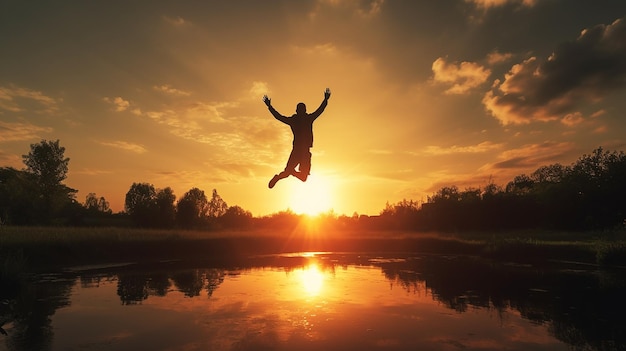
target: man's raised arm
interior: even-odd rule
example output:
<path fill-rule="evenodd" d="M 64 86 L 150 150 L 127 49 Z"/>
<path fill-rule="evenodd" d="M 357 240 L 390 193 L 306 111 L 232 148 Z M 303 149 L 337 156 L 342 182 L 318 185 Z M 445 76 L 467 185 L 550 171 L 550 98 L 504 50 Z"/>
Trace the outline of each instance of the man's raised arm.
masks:
<path fill-rule="evenodd" d="M 267 106 L 272 115 L 278 120 L 284 123 L 288 124 L 288 120 L 287 117 L 282 115 L 275 110 L 271 104 L 271 99 L 266 95 L 263 96 L 263 101 Z"/>
<path fill-rule="evenodd" d="M 330 88 L 326 88 L 325 92 L 324 93 L 324 99 L 318 109 L 311 114 L 314 120 L 318 118 L 325 109 L 326 107 L 331 94 Z"/>

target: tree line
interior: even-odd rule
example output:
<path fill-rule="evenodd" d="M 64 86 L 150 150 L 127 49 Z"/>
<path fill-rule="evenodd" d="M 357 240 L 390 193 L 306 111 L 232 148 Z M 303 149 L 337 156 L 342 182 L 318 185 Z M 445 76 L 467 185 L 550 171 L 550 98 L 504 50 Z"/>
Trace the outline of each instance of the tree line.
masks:
<path fill-rule="evenodd" d="M 455 186 L 443 187 L 421 204 L 411 200 L 404 200 L 394 205 L 387 205 L 381 214 L 381 219 L 389 226 L 422 230 L 443 230 L 447 231 L 533 229 L 538 228 L 552 230 L 602 230 L 624 228 L 626 216 L 626 156 L 623 152 L 607 151 L 599 147 L 590 154 L 585 154 L 568 167 L 557 163 L 539 167 L 533 173 L 518 175 L 503 188 L 491 182 L 483 188 L 468 188 L 461 191 Z"/>
<path fill-rule="evenodd" d="M 590 154 L 585 154 L 568 167 L 557 163 L 540 167 L 530 174 L 520 174 L 503 187 L 491 182 L 484 187 L 472 187 L 461 190 L 454 185 L 441 188 L 421 203 L 413 200 L 403 200 L 394 204 L 387 203 L 379 216 L 337 216 L 332 211 L 323 215 L 320 221 L 326 229 L 392 229 L 434 231 L 540 229 L 571 230 L 599 230 L 623 227 L 626 216 L 626 156 L 624 152 L 610 151 L 597 148 Z M 58 141 L 43 141 L 30 145 L 30 152 L 22 157 L 26 168 L 19 170 L 9 167 L 0 167 L 0 220 L 5 224 L 19 225 L 132 226 L 150 228 L 216 229 L 221 228 L 277 228 L 290 230 L 299 226 L 303 216 L 289 210 L 258 218 L 239 206 L 229 206 L 214 188 L 209 198 L 202 189 L 194 187 L 177 199 L 171 187 L 157 189 L 151 184 L 143 182 L 133 183 L 126 194 L 124 212 L 112 213 L 105 198 L 89 192 L 83 204 L 76 200 L 77 190 L 68 187 L 62 183 L 67 176 L 69 161 L 64 155 L 65 150 Z"/>
<path fill-rule="evenodd" d="M 78 205 L 73 201 L 77 190 L 68 187 L 61 182 L 67 177 L 69 159 L 64 156 L 65 148 L 59 145 L 59 140 L 49 141 L 42 140 L 39 144 L 31 144 L 30 152 L 22 157 L 25 167 L 22 171 L 9 167 L 0 167 L 0 218 L 3 223 L 20 225 L 27 224 L 53 224 L 61 218 L 70 220 Z"/>
<path fill-rule="evenodd" d="M 249 227 L 253 215 L 239 206 L 229 206 L 214 188 L 209 200 L 204 191 L 195 187 L 187 191 L 177 202 L 173 190 L 169 187 L 162 189 L 157 189 L 150 183 L 133 183 L 125 196 L 125 211 L 133 222 L 137 225 L 143 227 L 168 228 L 178 227 L 187 229 L 191 228 L 212 229 L 226 227 Z"/>
<path fill-rule="evenodd" d="M 64 156 L 65 148 L 61 146 L 59 140 L 53 141 L 42 140 L 38 143 L 30 145 L 30 152 L 22 157 L 25 167 L 22 171 L 11 167 L 0 167 L 0 223 L 14 225 L 129 226 L 152 228 L 190 228 L 243 227 L 248 226 L 253 215 L 239 206 L 228 206 L 214 188 L 209 200 L 204 191 L 195 187 L 186 192 L 177 202 L 172 188 L 157 189 L 150 183 L 133 183 L 126 194 L 124 212 L 113 214 L 109 206 L 109 202 L 103 197 L 99 197 L 94 193 L 89 193 L 82 204 L 75 199 L 77 191 L 63 184 L 68 172 L 70 159 Z"/>

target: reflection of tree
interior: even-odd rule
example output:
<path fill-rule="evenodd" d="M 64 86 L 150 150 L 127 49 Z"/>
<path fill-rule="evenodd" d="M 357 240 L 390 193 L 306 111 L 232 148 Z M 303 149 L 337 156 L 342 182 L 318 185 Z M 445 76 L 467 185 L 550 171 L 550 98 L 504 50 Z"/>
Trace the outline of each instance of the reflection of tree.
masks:
<path fill-rule="evenodd" d="M 167 293 L 171 285 L 169 278 L 167 274 L 163 272 L 157 272 L 147 275 L 147 282 L 148 290 L 150 295 L 161 296 L 165 296 Z"/>
<path fill-rule="evenodd" d="M 72 287 L 77 284 L 86 289 L 99 287 L 101 281 L 114 279 L 115 275 L 103 275 L 99 273 L 94 275 L 82 274 L 79 283 L 75 275 L 59 277 L 53 280 L 37 281 L 29 281 L 24 277 L 17 279 L 0 279 L 0 343 L 5 343 L 7 350 L 48 350 L 52 349 L 54 335 L 50 317 L 60 308 L 70 304 L 70 295 Z M 226 270 L 220 269 L 194 269 L 171 274 L 163 271 L 155 271 L 149 270 L 145 272 L 135 271 L 128 273 L 120 271 L 117 275 L 117 294 L 124 305 L 135 304 L 147 299 L 149 295 L 165 296 L 171 287 L 170 277 L 187 296 L 198 296 L 206 281 L 206 286 L 209 297 L 224 280 Z"/>
<path fill-rule="evenodd" d="M 206 272 L 207 286 L 208 297 L 211 297 L 214 291 L 218 288 L 220 284 L 222 284 L 224 280 L 225 272 L 222 270 L 215 269 L 211 269 Z"/>
<path fill-rule="evenodd" d="M 626 289 L 623 273 L 560 271 L 549 269 L 509 266 L 475 258 L 451 258 L 426 256 L 399 261 L 372 262 L 359 256 L 334 256 L 328 260 L 318 257 L 316 263 L 320 270 L 333 273 L 336 266 L 374 265 L 382 268 L 382 272 L 392 285 L 416 294 L 427 293 L 447 307 L 462 313 L 474 307 L 489 308 L 501 313 L 510 308 L 520 312 L 522 317 L 537 323 L 547 325 L 551 333 L 576 349 L 595 350 L 622 350 L 626 342 L 626 326 L 621 305 Z M 81 283 L 84 288 L 97 287 L 101 279 L 118 279 L 117 292 L 123 304 L 135 304 L 156 295 L 165 297 L 173 286 L 189 297 L 203 296 L 205 288 L 209 298 L 222 283 L 227 275 L 235 275 L 247 269 L 263 267 L 279 267 L 287 272 L 305 268 L 313 259 L 299 257 L 289 258 L 261 258 L 256 261 L 239 262 L 235 265 L 222 263 L 219 268 L 194 269 L 164 268 L 134 268 L 129 272 L 123 267 L 116 275 L 104 276 L 100 273 L 92 276 L 82 274 Z M 0 335 L 0 340 L 11 350 L 50 350 L 54 332 L 49 318 L 59 308 L 69 304 L 69 294 L 76 279 L 71 277 L 64 280 L 59 279 L 37 283 L 25 282 L 8 286 L 5 280 L 0 280 L 0 327 L 4 325 L 8 335 Z M 233 270 L 223 268 L 237 266 Z"/>
<path fill-rule="evenodd" d="M 138 274 L 120 274 L 118 277 L 118 283 L 117 292 L 123 305 L 128 305 L 140 303 L 148 297 L 148 280 L 145 276 Z"/>
<path fill-rule="evenodd" d="M 145 273 L 134 272 L 131 274 L 126 274 L 122 273 L 118 274 L 118 293 L 123 304 L 131 304 L 138 303 L 146 299 L 150 296 L 166 296 L 169 291 L 172 284 L 187 297 L 195 297 L 200 295 L 203 289 L 207 289 L 209 298 L 217 288 L 223 283 L 225 275 L 225 270 L 212 268 L 213 269 L 195 269 L 175 270 L 171 272 L 159 271 L 149 271 Z"/>
<path fill-rule="evenodd" d="M 393 270 L 387 269 L 383 271 L 384 276 L 390 281 L 393 288 L 393 284 L 397 284 L 401 286 L 406 291 L 414 293 L 418 293 L 425 290 L 425 286 L 422 284 L 424 280 L 420 280 L 418 276 L 419 274 L 415 272 Z"/>
<path fill-rule="evenodd" d="M 500 313 L 509 308 L 519 311 L 522 317 L 537 323 L 548 325 L 550 331 L 560 340 L 580 349 L 619 350 L 626 344 L 626 324 L 623 317 L 623 308 L 619 308 L 626 290 L 626 286 L 622 277 L 613 277 L 608 273 L 597 274 L 564 272 L 551 269 L 542 270 L 525 267 L 513 267 L 475 259 L 422 258 L 398 262 L 379 263 L 386 278 L 408 291 L 414 291 L 418 287 L 430 292 L 434 298 L 455 311 L 464 312 L 471 306 L 494 309 Z"/>
<path fill-rule="evenodd" d="M 101 282 L 110 282 L 113 278 L 112 276 L 108 275 L 103 275 L 97 274 L 99 275 L 82 275 L 80 278 L 80 283 L 82 288 L 96 288 L 100 286 Z"/>
<path fill-rule="evenodd" d="M 196 270 L 180 272 L 172 275 L 172 279 L 177 288 L 187 296 L 192 297 L 199 296 L 202 289 L 207 288 L 208 297 L 211 297 L 214 291 L 223 283 L 225 275 L 225 271 L 220 269 L 212 269 L 200 270 L 196 269 Z"/>
<path fill-rule="evenodd" d="M 188 297 L 192 297 L 199 296 L 201 291 L 204 286 L 204 277 L 201 271 L 197 269 L 192 270 L 177 272 L 172 275 L 172 280 L 175 286 Z"/>
<path fill-rule="evenodd" d="M 69 296 L 74 280 L 63 280 L 59 279 L 53 282 L 28 282 L 23 280 L 16 286 L 7 287 L 0 279 L 0 322 L 4 325 L 11 323 L 13 327 L 6 331 L 7 335 L 1 335 L 0 340 L 5 339 L 8 350 L 48 350 L 52 347 L 53 331 L 50 317 L 58 309 L 69 304 Z"/>

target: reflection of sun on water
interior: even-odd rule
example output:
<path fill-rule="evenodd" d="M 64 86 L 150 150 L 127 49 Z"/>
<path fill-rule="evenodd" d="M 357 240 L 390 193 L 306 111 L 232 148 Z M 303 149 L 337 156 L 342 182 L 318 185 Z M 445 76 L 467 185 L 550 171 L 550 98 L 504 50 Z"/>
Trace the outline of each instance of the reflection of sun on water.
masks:
<path fill-rule="evenodd" d="M 302 214 L 315 215 L 332 210 L 332 193 L 328 179 L 319 175 L 312 175 L 303 183 L 292 183 L 289 200 L 290 207 L 295 213 Z"/>
<path fill-rule="evenodd" d="M 323 287 L 324 279 L 324 273 L 320 271 L 316 264 L 312 264 L 301 270 L 297 272 L 299 279 L 305 294 L 311 297 L 320 295 Z"/>

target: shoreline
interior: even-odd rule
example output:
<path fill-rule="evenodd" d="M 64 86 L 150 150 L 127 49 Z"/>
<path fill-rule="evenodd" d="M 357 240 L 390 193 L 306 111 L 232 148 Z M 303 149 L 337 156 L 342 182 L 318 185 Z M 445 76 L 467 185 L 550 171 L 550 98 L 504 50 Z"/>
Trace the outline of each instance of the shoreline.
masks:
<path fill-rule="evenodd" d="M 8 275 L 26 271 L 32 272 L 51 271 L 71 266 L 106 264 L 114 264 L 124 262 L 154 262 L 172 260 L 238 260 L 252 256 L 277 254 L 293 252 L 314 252 L 379 253 L 383 254 L 406 253 L 477 256 L 506 262 L 533 263 L 552 261 L 564 261 L 600 265 L 623 265 L 626 261 L 626 244 L 621 239 L 622 233 L 610 240 L 588 238 L 585 242 L 577 239 L 586 237 L 578 233 L 569 236 L 578 238 L 569 241 L 563 240 L 564 233 L 544 234 L 546 240 L 538 240 L 542 233 L 476 233 L 447 234 L 403 232 L 375 232 L 311 231 L 299 233 L 284 233 L 263 231 L 213 232 L 119 228 L 8 227 L 3 227 L 0 231 L 1 275 Z"/>

